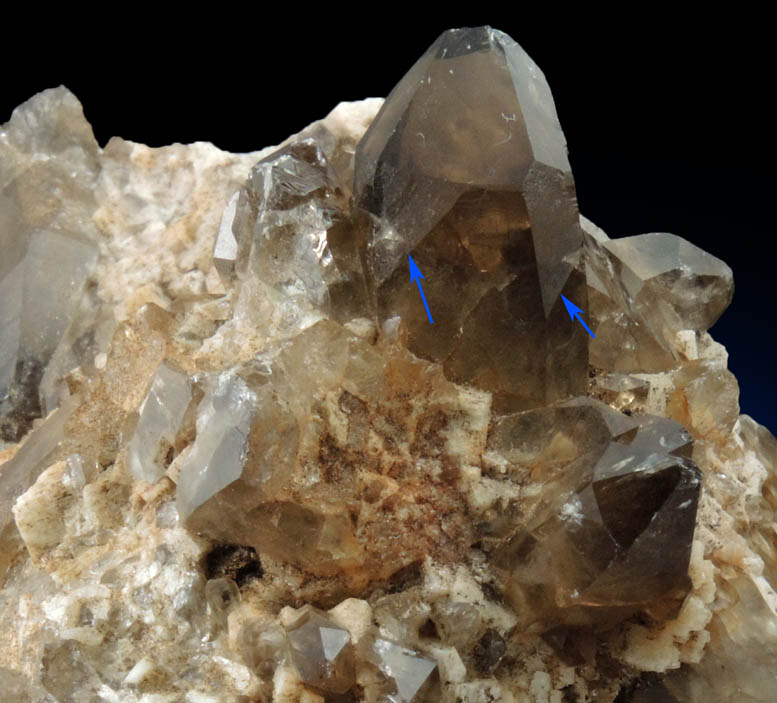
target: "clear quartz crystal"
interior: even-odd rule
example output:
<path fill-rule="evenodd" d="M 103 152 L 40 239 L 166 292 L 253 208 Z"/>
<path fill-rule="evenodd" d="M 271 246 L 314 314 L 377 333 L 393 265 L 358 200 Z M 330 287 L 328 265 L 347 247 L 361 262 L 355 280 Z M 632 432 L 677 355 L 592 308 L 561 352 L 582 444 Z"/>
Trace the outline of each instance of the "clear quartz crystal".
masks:
<path fill-rule="evenodd" d="M 29 430 L 32 420 L 42 414 L 38 387 L 48 364 L 77 309 L 87 277 L 94 267 L 97 258 L 96 235 L 91 218 L 95 208 L 93 185 L 98 172 L 98 146 L 77 100 L 64 87 L 45 91 L 16 109 L 9 122 L 0 129 L 0 219 L 0 326 L 3 332 L 0 342 L 0 440 L 17 441 Z"/>
<path fill-rule="evenodd" d="M 395 690 L 384 697 L 385 703 L 415 703 L 419 701 L 424 688 L 431 680 L 433 674 L 437 668 L 437 664 L 434 660 L 395 642 L 378 637 L 372 645 L 372 652 L 379 668 Z"/>
<path fill-rule="evenodd" d="M 194 510 L 216 493 L 237 479 L 243 471 L 245 449 L 256 397 L 243 380 L 230 374 L 222 374 L 212 380 L 201 403 L 197 423 L 197 437 L 178 478 L 177 503 L 179 514 L 183 520 L 188 518 Z"/>
<path fill-rule="evenodd" d="M 163 363 L 156 372 L 147 395 L 140 407 L 138 421 L 129 444 L 129 465 L 136 477 L 147 482 L 155 482 L 164 475 L 166 455 L 174 446 L 192 397 L 190 380 L 187 375 L 173 368 L 168 363 Z"/>

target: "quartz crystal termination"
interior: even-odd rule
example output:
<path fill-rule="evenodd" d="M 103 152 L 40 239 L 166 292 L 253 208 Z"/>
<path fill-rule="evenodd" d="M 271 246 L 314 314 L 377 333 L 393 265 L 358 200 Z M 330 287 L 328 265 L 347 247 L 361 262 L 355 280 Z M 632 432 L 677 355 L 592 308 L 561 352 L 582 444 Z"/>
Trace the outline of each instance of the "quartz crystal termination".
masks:
<path fill-rule="evenodd" d="M 98 244 L 85 252 L 71 289 L 36 275 L 30 301 L 57 298 L 56 348 L 9 398 L 40 399 L 7 415 L 23 441 L 0 448 L 0 684 L 11 701 L 371 703 L 533 703 L 678 701 L 773 702 L 777 648 L 777 440 L 738 409 L 736 381 L 726 368 L 726 353 L 706 332 L 732 298 L 729 267 L 677 236 L 659 233 L 613 240 L 577 213 L 563 140 L 544 77 L 520 48 L 502 33 L 483 28 L 445 32 L 388 99 L 345 104 L 282 144 L 250 155 L 227 154 L 205 143 L 152 149 L 115 138 L 100 150 L 75 98 L 65 89 L 44 92 L 21 107 L 0 131 L 2 202 L 3 241 L 23 259 L 36 251 L 27 245 L 44 230 Z M 439 284 L 434 337 L 404 268 L 409 252 Z M 595 341 L 555 311 L 560 291 L 590 312 Z M 50 198 L 34 187 L 39 175 L 51 188 Z M 21 358 L 12 319 L 11 354 Z"/>
<path fill-rule="evenodd" d="M 530 516 L 524 528 L 513 534 L 495 550 L 494 563 L 508 572 L 505 591 L 528 626 L 540 621 L 543 631 L 553 622 L 564 627 L 607 626 L 640 611 L 658 620 L 676 617 L 691 586 L 688 570 L 702 476 L 691 459 L 692 439 L 678 423 L 658 417 L 621 415 L 607 406 L 586 398 L 573 400 L 554 409 L 504 417 L 495 424 L 490 435 L 490 445 L 507 454 L 514 449 L 514 442 L 532 426 L 540 431 L 552 412 L 554 428 L 565 427 L 572 436 L 575 424 L 583 420 L 591 435 L 577 440 L 580 454 L 544 477 L 546 489 L 541 500 L 525 507 Z"/>
<path fill-rule="evenodd" d="M 517 43 L 503 33 L 487 28 L 452 30 L 443 34 L 395 87 L 358 146 L 355 156 L 354 195 L 356 204 L 380 219 L 365 252 L 366 272 L 374 289 L 379 322 L 400 314 L 408 329 L 408 348 L 420 356 L 442 363 L 450 379 L 473 384 L 492 392 L 496 409 L 528 408 L 584 392 L 588 345 L 563 320 L 561 293 L 586 308 L 585 287 L 579 257 L 582 240 L 573 180 L 551 93 L 543 74 Z M 425 288 L 436 324 L 429 326 L 408 283 L 408 253 L 426 275 Z"/>
<path fill-rule="evenodd" d="M 96 204 L 92 192 L 98 170 L 97 159 L 98 146 L 77 100 L 62 88 L 45 92 L 40 100 L 19 107 L 0 135 L 0 330 L 0 442 L 19 441 L 30 428 L 33 420 L 52 410 L 53 406 L 45 401 L 42 383 L 47 366 L 78 309 L 78 305 L 87 277 L 95 265 L 97 253 L 95 228 L 91 220 Z M 31 124 L 36 125 L 36 133 L 31 137 L 29 130 Z"/>
<path fill-rule="evenodd" d="M 590 342 L 590 363 L 598 368 L 617 372 L 664 371 L 677 366 L 683 355 L 677 335 L 706 332 L 730 304 L 733 294 L 733 276 L 730 268 L 723 262 L 676 235 L 665 233 L 653 233 L 612 240 L 589 222 L 585 227 L 586 278 L 593 324 L 599 341 Z"/>
<path fill-rule="evenodd" d="M 283 313 L 268 319 L 292 320 L 302 331 L 272 325 L 280 343 L 233 369 L 220 413 L 211 412 L 208 391 L 197 422 L 199 432 L 178 478 L 178 511 L 188 528 L 222 541 L 233 540 L 320 577 L 337 577 L 339 585 L 329 598 L 363 594 L 424 558 L 445 559 L 464 553 L 476 537 L 448 522 L 461 481 L 455 448 L 458 434 L 488 436 L 494 450 L 505 455 L 531 431 L 532 417 L 554 418 L 553 431 L 569 415 L 579 424 L 567 440 L 580 451 L 562 479 L 547 475 L 543 493 L 560 501 L 537 509 L 527 521 L 508 513 L 495 515 L 495 530 L 482 532 L 509 600 L 541 632 L 561 625 L 609 627 L 637 613 L 663 619 L 675 614 L 691 586 L 687 573 L 701 481 L 693 462 L 667 454 L 681 426 L 646 417 L 640 423 L 581 397 L 560 408 L 528 410 L 583 387 L 587 377 L 587 339 L 567 323 L 559 292 L 584 295 L 582 236 L 564 144 L 544 77 L 520 48 L 504 34 L 483 28 L 446 32 L 394 90 L 355 148 L 353 170 L 334 170 L 339 148 L 324 131 L 294 139 L 258 163 L 243 188 L 226 206 L 214 249 L 214 260 L 225 283 L 237 282 L 241 299 L 264 291 Z M 435 279 L 450 290 L 438 302 L 455 317 L 431 331 L 423 315 L 398 304 L 391 291 L 407 295 L 406 254 L 426 256 Z M 440 374 L 492 392 L 464 395 Z M 488 424 L 472 404 L 474 399 L 496 412 Z M 485 300 L 498 301 L 509 320 L 481 307 Z M 543 364 L 542 368 L 516 370 L 515 359 Z M 560 551 L 559 561 L 537 558 L 531 544 L 541 553 Z M 648 589 L 640 570 L 660 568 Z M 469 311 L 479 326 L 473 338 L 467 337 Z M 546 344 L 553 349 L 550 360 L 531 351 Z M 414 395 L 425 397 L 425 408 L 405 401 Z M 610 425 L 593 440 L 583 433 Z M 466 355 L 471 373 L 457 375 Z M 655 561 L 668 542 L 666 565 Z M 362 316 L 376 316 L 376 332 Z M 439 527 L 424 523 L 437 512 Z M 457 108 L 464 118 L 447 119 Z"/>

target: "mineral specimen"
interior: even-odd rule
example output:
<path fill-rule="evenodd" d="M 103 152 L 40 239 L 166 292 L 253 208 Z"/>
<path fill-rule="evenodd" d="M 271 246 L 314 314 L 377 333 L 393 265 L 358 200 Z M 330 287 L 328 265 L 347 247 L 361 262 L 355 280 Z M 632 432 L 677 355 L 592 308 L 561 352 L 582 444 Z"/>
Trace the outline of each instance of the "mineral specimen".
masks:
<path fill-rule="evenodd" d="M 613 240 L 579 214 L 562 132 L 544 75 L 513 39 L 488 27 L 445 32 L 386 99 L 346 104 L 277 147 L 246 155 L 226 154 L 205 143 L 152 149 L 116 138 L 99 148 L 74 96 L 63 88 L 46 91 L 19 107 L 0 132 L 0 641 L 0 683 L 6 700 L 34 703 L 245 703 L 249 701 L 365 703 L 773 701 L 777 682 L 777 440 L 739 409 L 737 382 L 726 368 L 726 352 L 707 332 L 732 299 L 732 273 L 726 265 L 682 238 L 660 232 Z M 423 269 L 432 325 L 409 275 L 409 255 Z M 586 311 L 595 339 L 566 317 L 562 294 Z"/>

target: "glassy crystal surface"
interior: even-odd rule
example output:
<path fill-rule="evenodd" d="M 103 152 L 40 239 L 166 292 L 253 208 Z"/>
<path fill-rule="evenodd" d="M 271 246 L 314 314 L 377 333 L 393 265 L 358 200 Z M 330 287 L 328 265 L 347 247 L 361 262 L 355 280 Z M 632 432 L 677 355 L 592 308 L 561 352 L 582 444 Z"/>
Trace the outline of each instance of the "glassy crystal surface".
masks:
<path fill-rule="evenodd" d="M 433 674 L 437 668 L 437 664 L 434 660 L 424 656 L 395 642 L 381 638 L 377 638 L 372 645 L 372 653 L 380 670 L 387 678 L 390 685 L 394 690 L 385 694 L 382 700 L 388 703 L 413 703 L 421 700 L 425 685 L 430 682 Z"/>
<path fill-rule="evenodd" d="M 248 388 L 243 380 L 230 374 L 225 374 L 213 379 L 201 403 L 197 421 L 197 438 L 185 463 L 182 468 L 177 490 L 177 508 L 182 519 L 188 518 L 192 512 L 214 494 L 228 486 L 239 478 L 243 470 L 245 449 L 255 401 L 255 394 Z"/>
<path fill-rule="evenodd" d="M 231 198 L 222 215 L 213 252 L 213 262 L 222 278 L 229 282 L 235 272 L 235 264 L 237 257 L 238 245 L 234 229 L 235 221 L 240 193 L 236 192 Z"/>
<path fill-rule="evenodd" d="M 173 368 L 169 364 L 163 363 L 156 372 L 148 393 L 139 410 L 139 418 L 129 445 L 129 461 L 131 469 L 138 478 L 148 482 L 154 482 L 164 475 L 166 458 L 169 451 L 173 450 L 187 410 L 192 398 L 190 383 L 187 375 Z"/>
<path fill-rule="evenodd" d="M 202 142 L 154 149 L 116 138 L 98 148 L 77 102 L 64 88 L 45 92 L 17 110 L 0 132 L 0 369 L 5 380 L 0 445 L 0 681 L 6 696 L 23 702 L 240 703 L 247 701 L 406 703 L 702 701 L 773 703 L 777 648 L 777 439 L 739 410 L 737 381 L 726 368 L 727 353 L 707 332 L 732 295 L 728 267 L 677 236 L 652 234 L 613 240 L 578 213 L 564 142 L 543 74 L 512 40 L 491 28 L 446 31 L 386 100 L 345 103 L 278 147 L 238 156 Z M 407 269 L 408 254 L 419 264 L 435 324 L 430 323 Z M 568 319 L 560 293 L 585 310 L 596 339 Z"/>
<path fill-rule="evenodd" d="M 341 577 L 347 589 L 357 589 L 372 581 L 378 581 L 433 552 L 459 549 L 466 543 L 468 529 L 453 517 L 461 499 L 450 487 L 456 473 L 446 474 L 441 465 L 449 451 L 440 418 L 456 413 L 463 430 L 483 422 L 439 369 L 410 355 L 402 346 L 386 342 L 376 346 L 330 321 L 320 321 L 265 360 L 244 366 L 229 383 L 241 392 L 224 396 L 222 411 L 215 415 L 207 392 L 198 412 L 198 435 L 178 481 L 178 510 L 189 528 L 226 541 L 252 545 L 259 552 L 287 561 L 318 575 Z M 200 445 L 210 447 L 216 432 L 228 460 L 202 462 Z M 429 477 L 415 458 L 430 450 L 438 475 Z M 419 390 L 425 395 L 427 406 L 418 415 L 407 400 Z M 416 528 L 436 514 L 443 515 L 420 530 Z M 235 413 L 243 424 L 237 425 L 228 413 Z"/>
<path fill-rule="evenodd" d="M 733 277 L 731 269 L 725 263 L 677 235 L 665 233 L 651 233 L 607 241 L 604 245 L 610 255 L 635 311 L 653 326 L 656 331 L 666 334 L 683 329 L 705 331 L 711 327 L 729 305 L 733 294 Z"/>
<path fill-rule="evenodd" d="M 314 688 L 335 693 L 344 693 L 354 685 L 354 655 L 348 631 L 335 625 L 332 621 L 310 607 L 306 607 L 286 629 L 288 643 L 292 661 L 300 676 L 304 682 Z"/>
<path fill-rule="evenodd" d="M 565 323 L 561 293 L 586 308 L 585 285 L 577 264 L 581 241 L 574 186 L 550 91 L 541 71 L 512 39 L 490 27 L 445 32 L 394 89 L 356 149 L 354 202 L 381 220 L 364 250 L 371 283 L 374 287 L 379 321 L 399 315 L 407 327 L 409 349 L 422 357 L 441 362 L 452 380 L 473 383 L 494 393 L 496 404 L 515 409 L 534 406 L 583 391 L 587 360 L 586 341 Z M 408 253 L 426 276 L 424 289 L 434 316 L 434 326 L 429 324 L 415 288 L 409 285 Z"/>
<path fill-rule="evenodd" d="M 97 258 L 94 229 L 91 219 L 95 204 L 92 187 L 97 174 L 98 147 L 77 100 L 65 88 L 57 88 L 40 94 L 15 110 L 11 119 L 0 131 L 0 247 L 0 326 L 3 332 L 0 342 L 0 440 L 19 441 L 30 428 L 31 422 L 42 414 L 39 386 L 47 365 L 74 314 L 87 277 Z"/>
<path fill-rule="evenodd" d="M 590 341 L 591 363 L 599 368 L 620 372 L 663 371 L 678 365 L 679 357 L 677 333 L 683 330 L 703 332 L 713 325 L 730 303 L 733 293 L 733 276 L 730 268 L 723 262 L 676 235 L 664 233 L 653 233 L 612 240 L 584 219 L 587 287 L 596 338 Z"/>
<path fill-rule="evenodd" d="M 364 229 L 351 220 L 343 189 L 322 148 L 316 140 L 309 138 L 296 141 L 260 161 L 254 168 L 243 190 L 226 208 L 213 254 L 221 271 L 231 263 L 245 276 L 255 277 L 278 294 L 342 322 L 367 314 L 369 303 L 358 247 L 359 240 L 364 237 Z"/>
<path fill-rule="evenodd" d="M 65 437 L 65 426 L 73 411 L 73 404 L 70 403 L 54 411 L 29 434 L 13 458 L 2 464 L 2 472 L 0 472 L 0 534 L 14 521 L 11 510 L 15 500 L 32 485 L 50 460 Z"/>
<path fill-rule="evenodd" d="M 570 409 L 602 412 L 601 434 L 592 437 L 589 432 L 582 445 L 570 447 L 564 461 L 553 460 L 542 479 L 546 486 L 543 499 L 536 505 L 525 529 L 518 529 L 496 553 L 495 560 L 506 572 L 505 589 L 517 609 L 535 623 L 569 626 L 609 625 L 640 610 L 660 620 L 676 615 L 691 586 L 688 569 L 702 475 L 690 459 L 691 439 L 677 422 L 651 416 L 628 418 L 585 400 L 568 404 L 556 411 L 562 415 Z M 518 427 L 518 422 L 531 422 L 532 418 L 506 418 L 501 421 L 500 434 Z M 532 420 L 541 424 L 545 417 Z M 554 433 L 559 420 L 553 420 Z"/>

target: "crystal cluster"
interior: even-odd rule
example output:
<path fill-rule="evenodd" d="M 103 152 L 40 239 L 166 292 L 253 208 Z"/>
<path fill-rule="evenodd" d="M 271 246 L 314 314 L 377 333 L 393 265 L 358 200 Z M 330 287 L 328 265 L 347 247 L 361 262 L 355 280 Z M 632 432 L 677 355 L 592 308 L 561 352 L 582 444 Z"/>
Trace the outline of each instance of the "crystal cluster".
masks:
<path fill-rule="evenodd" d="M 76 100 L 64 87 L 44 92 L 18 108 L 0 131 L 0 581 L 0 684 L 9 700 L 31 703 L 244 703 L 248 701 L 366 703 L 773 701 L 777 652 L 777 440 L 739 409 L 736 379 L 726 370 L 726 352 L 707 332 L 732 299 L 733 275 L 724 263 L 674 234 L 655 233 L 613 240 L 578 213 L 566 148 L 545 76 L 513 39 L 488 27 L 444 32 L 385 99 L 345 104 L 281 145 L 248 155 L 227 154 L 205 143 L 152 149 L 116 138 L 99 148 Z M 595 338 L 568 320 L 562 296 L 584 309 Z M 433 325 L 410 278 L 409 256 L 421 267 Z"/>

